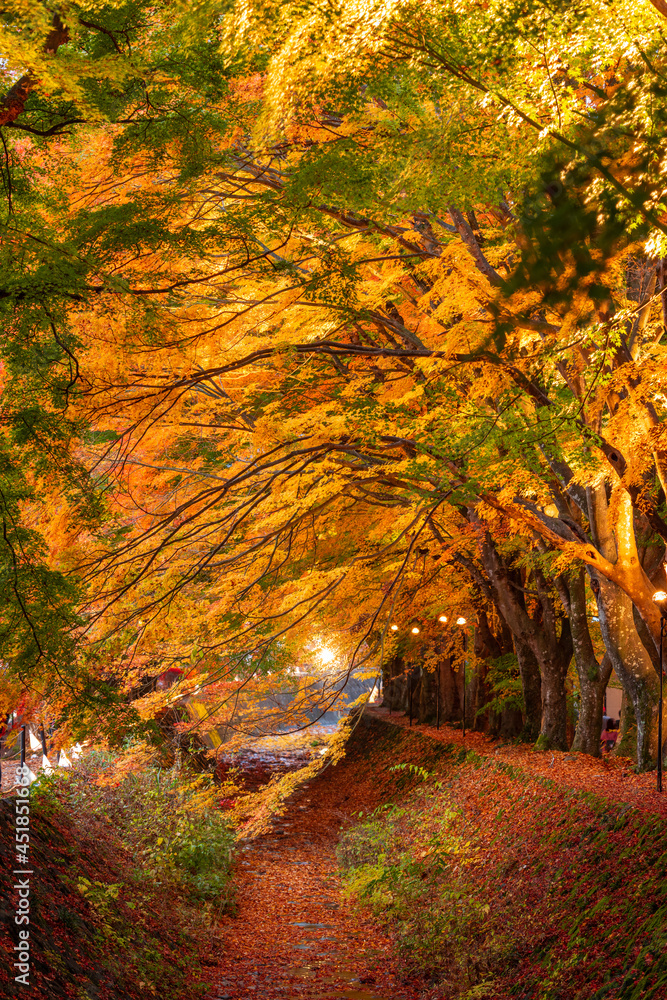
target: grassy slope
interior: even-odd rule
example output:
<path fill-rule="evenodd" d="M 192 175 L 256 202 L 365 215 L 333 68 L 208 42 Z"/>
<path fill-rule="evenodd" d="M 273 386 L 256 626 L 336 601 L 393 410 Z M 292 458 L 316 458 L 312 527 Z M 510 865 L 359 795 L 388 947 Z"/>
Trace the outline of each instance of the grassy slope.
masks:
<path fill-rule="evenodd" d="M 394 799 L 408 809 L 394 825 L 385 857 L 386 877 L 374 884 L 376 913 L 390 922 L 403 953 L 407 972 L 431 959 L 433 996 L 486 997 L 496 1000 L 634 1000 L 667 997 L 667 827 L 660 817 L 591 794 L 557 786 L 553 781 L 489 758 L 438 743 L 418 733 L 374 719 L 356 729 L 345 766 L 355 768 L 360 781 L 371 771 L 376 780 L 376 801 Z M 453 928 L 460 938 L 452 949 L 445 940 L 414 960 L 421 939 L 437 925 L 437 905 L 452 906 L 452 884 L 475 917 Z M 408 771 L 391 772 L 392 764 L 411 761 L 434 775 L 410 796 L 416 777 Z M 433 838 L 453 837 L 466 847 L 459 857 L 433 847 Z M 346 837 L 373 837 L 375 855 L 383 850 L 380 821 Z M 400 868 L 404 894 L 383 891 L 395 882 Z M 445 865 L 436 877 L 432 871 L 435 857 Z M 453 816 L 444 831 L 442 816 Z"/>
<path fill-rule="evenodd" d="M 83 1000 L 132 1000 L 154 996 L 158 1000 L 177 1000 L 202 995 L 202 954 L 212 941 L 208 923 L 198 906 L 185 905 L 168 882 L 159 885 L 146 871 L 143 863 L 121 843 L 118 829 L 103 817 L 87 816 L 84 830 L 67 804 L 55 796 L 36 794 L 31 800 L 30 841 L 31 892 L 30 939 L 32 960 L 30 988 L 13 982 L 11 949 L 17 941 L 12 869 L 16 867 L 13 851 L 14 833 L 13 798 L 0 798 L 0 904 L 5 931 L 0 937 L 0 995 Z"/>

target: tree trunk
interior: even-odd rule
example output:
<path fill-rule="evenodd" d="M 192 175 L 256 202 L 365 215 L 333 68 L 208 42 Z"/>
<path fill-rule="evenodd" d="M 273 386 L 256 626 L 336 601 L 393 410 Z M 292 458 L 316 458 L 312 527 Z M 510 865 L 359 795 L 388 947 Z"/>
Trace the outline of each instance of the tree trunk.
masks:
<path fill-rule="evenodd" d="M 637 739 L 636 758 L 638 769 L 646 769 L 650 765 L 653 743 L 657 754 L 657 742 L 654 732 L 657 715 L 657 700 L 658 678 L 650 656 L 640 638 L 635 625 L 633 603 L 626 591 L 602 574 L 589 569 L 592 587 L 597 600 L 601 629 L 606 648 L 614 669 L 632 705 L 635 714 Z M 631 545 L 626 537 L 632 535 L 633 527 L 632 512 L 625 511 L 625 520 L 615 518 L 613 532 L 604 483 L 587 489 L 589 520 L 594 543 L 605 558 L 611 562 L 618 560 L 618 546 L 622 544 Z M 627 496 L 622 498 L 627 508 Z"/>
<path fill-rule="evenodd" d="M 407 711 L 408 707 L 408 689 L 404 663 L 401 655 L 395 655 L 385 665 L 383 706 L 388 707 L 390 711 L 397 713 Z"/>
<path fill-rule="evenodd" d="M 451 657 L 447 657 L 441 662 L 439 675 L 440 679 L 440 716 L 441 722 L 452 722 L 459 721 L 461 717 L 461 700 L 459 686 L 459 674 L 453 670 Z"/>
<path fill-rule="evenodd" d="M 516 707 L 504 707 L 500 712 L 485 708 L 493 698 L 488 678 L 490 663 L 507 654 L 515 655 L 511 632 L 498 612 L 496 633 L 491 627 L 486 610 L 482 607 L 477 607 L 477 622 L 474 635 L 474 649 L 479 665 L 471 684 L 472 725 L 476 730 L 484 732 L 494 737 L 514 738 L 520 735 L 523 729 L 523 715 Z"/>
<path fill-rule="evenodd" d="M 572 633 L 575 663 L 579 680 L 580 692 L 580 710 L 571 750 L 599 757 L 601 734 L 604 694 L 612 669 L 612 662 L 607 653 L 599 665 L 590 636 L 586 604 L 585 577 L 583 568 L 571 576 L 567 585 L 569 600 L 568 612 Z"/>
<path fill-rule="evenodd" d="M 422 685 L 422 671 L 420 666 L 414 666 L 409 669 L 407 680 L 407 711 L 412 723 L 419 722 L 419 710 Z"/>
<path fill-rule="evenodd" d="M 473 673 L 470 684 L 470 695 L 472 718 L 472 728 L 482 732 L 490 732 L 492 727 L 491 712 L 487 711 L 486 706 L 490 699 L 490 690 L 487 682 L 488 666 L 488 660 L 493 658 L 485 632 L 491 634 L 484 610 L 477 612 L 478 621 L 474 634 L 474 650 L 477 661 L 477 666 Z"/>
<path fill-rule="evenodd" d="M 614 750 L 614 755 L 636 759 L 637 738 L 636 729 L 636 722 L 633 705 L 625 690 L 623 692 L 620 726 L 620 734 Z"/>
<path fill-rule="evenodd" d="M 419 694 L 418 717 L 420 723 L 435 723 L 437 712 L 437 690 L 438 680 L 437 671 L 427 671 L 422 669 L 420 690 Z"/>
<path fill-rule="evenodd" d="M 594 578 L 592 586 L 597 598 L 601 629 L 606 647 L 614 669 L 632 705 L 636 724 L 636 761 L 639 769 L 647 769 L 657 756 L 657 707 L 659 680 L 655 672 L 652 661 L 637 633 L 634 622 L 632 602 L 625 592 L 601 575 Z"/>
<path fill-rule="evenodd" d="M 600 680 L 595 680 L 587 676 L 585 685 L 581 683 L 581 679 L 585 672 L 578 672 L 580 681 L 580 704 L 574 739 L 571 749 L 574 752 L 580 752 L 596 757 L 600 756 L 600 747 L 605 687 L 611 673 L 612 666 L 610 658 L 606 654 L 598 669 Z M 606 680 L 602 679 L 606 674 Z"/>
<path fill-rule="evenodd" d="M 567 712 L 566 695 L 563 675 L 557 664 L 544 664 L 541 670 L 542 714 L 540 732 L 537 743 L 539 749 L 567 749 Z"/>
<path fill-rule="evenodd" d="M 539 643 L 539 636 L 534 642 L 534 647 L 538 647 L 537 658 L 540 670 L 542 705 L 540 732 L 537 743 L 538 748 L 567 750 L 567 704 L 565 682 L 571 656 L 571 638 L 569 644 L 566 637 L 570 635 L 569 621 L 563 620 L 562 631 L 558 647 L 554 649 L 553 644 L 546 641 Z"/>
<path fill-rule="evenodd" d="M 567 749 L 567 707 L 565 689 L 565 679 L 572 652 L 572 641 L 568 620 L 559 620 L 555 610 L 553 598 L 539 569 L 533 570 L 532 577 L 536 584 L 539 600 L 537 613 L 529 616 L 523 594 L 525 583 L 501 558 L 486 527 L 480 542 L 481 558 L 494 595 L 494 599 L 514 637 L 516 653 L 524 691 L 527 734 L 534 734 L 539 720 L 538 746 Z M 537 680 L 535 665 L 539 670 L 541 700 L 539 711 L 537 705 Z"/>
<path fill-rule="evenodd" d="M 527 740 L 536 741 L 540 732 L 542 705 L 541 680 L 539 666 L 531 647 L 515 635 L 514 641 L 515 653 L 517 658 L 522 685 L 525 710 L 525 716 L 523 734 Z"/>

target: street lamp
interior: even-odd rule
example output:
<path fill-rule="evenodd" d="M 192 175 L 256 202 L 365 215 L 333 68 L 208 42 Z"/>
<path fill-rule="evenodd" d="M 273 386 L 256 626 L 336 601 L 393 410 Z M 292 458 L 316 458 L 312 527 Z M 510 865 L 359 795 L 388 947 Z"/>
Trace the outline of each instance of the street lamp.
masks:
<path fill-rule="evenodd" d="M 659 661 L 660 686 L 659 703 L 658 734 L 657 790 L 660 793 L 662 793 L 662 756 L 663 752 L 662 743 L 663 688 L 663 650 L 664 628 L 667 611 L 667 592 L 660 590 L 653 595 L 653 601 L 658 605 L 660 612 L 660 638 Z"/>

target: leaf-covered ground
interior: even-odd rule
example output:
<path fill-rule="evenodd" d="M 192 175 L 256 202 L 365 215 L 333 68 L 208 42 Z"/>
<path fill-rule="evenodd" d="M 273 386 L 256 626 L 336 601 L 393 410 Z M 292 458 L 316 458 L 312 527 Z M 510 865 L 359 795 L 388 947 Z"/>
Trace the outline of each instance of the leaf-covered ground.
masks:
<path fill-rule="evenodd" d="M 274 822 L 271 831 L 240 846 L 235 867 L 238 907 L 236 915 L 223 917 L 220 928 L 223 940 L 219 971 L 210 994 L 212 998 L 277 1000 L 281 998 L 348 998 L 352 1000 L 409 1000 L 416 995 L 413 988 L 403 983 L 392 960 L 391 941 L 371 922 L 362 920 L 341 903 L 340 874 L 335 852 L 340 830 L 383 800 L 382 783 L 375 780 L 363 742 L 354 740 L 345 758 L 335 767 L 328 767 L 304 784 L 291 796 L 286 813 Z"/>
<path fill-rule="evenodd" d="M 354 730 L 344 757 L 295 787 L 275 823 L 258 836 L 241 840 L 235 860 L 238 912 L 221 917 L 214 926 L 183 926 L 176 903 L 160 887 L 127 882 L 132 863 L 103 827 L 83 838 L 66 814 L 34 813 L 34 893 L 35 995 L 113 1000 L 149 996 L 174 1000 L 197 995 L 213 1000 L 440 1000 L 661 1000 L 667 996 L 667 832 L 664 800 L 654 791 L 655 775 L 635 775 L 626 761 L 588 758 L 501 745 L 476 734 L 446 728 L 410 727 L 402 717 L 367 711 Z M 377 807 L 392 800 L 402 805 L 401 846 L 428 875 L 429 855 L 423 849 L 446 809 L 455 814 L 454 832 L 466 843 L 467 864 L 457 872 L 458 884 L 485 915 L 471 936 L 458 942 L 457 968 L 433 943 L 433 968 L 416 970 L 408 952 L 410 926 L 398 926 L 392 915 L 356 908 L 341 894 L 342 874 L 335 851 L 342 838 L 361 828 Z M 11 903 L 11 801 L 2 802 L 4 900 Z M 90 898 L 80 888 L 82 880 L 120 887 L 119 895 Z M 415 927 L 428 926 L 438 894 L 424 892 L 424 914 L 415 913 Z"/>
<path fill-rule="evenodd" d="M 290 799 L 287 812 L 271 832 L 249 843 L 240 852 L 237 870 L 239 915 L 223 919 L 221 964 L 209 996 L 241 1000 L 248 998 L 355 998 L 359 1000 L 456 997 L 495 1000 L 638 1000 L 667 998 L 667 836 L 662 816 L 665 806 L 654 790 L 655 775 L 634 775 L 628 762 L 574 757 L 500 745 L 477 734 L 465 735 L 451 729 L 409 728 L 405 719 L 369 712 L 354 733 L 344 760 L 312 779 Z M 465 982 L 442 967 L 420 978 L 399 956 L 401 928 L 351 909 L 342 899 L 335 848 L 342 831 L 351 830 L 384 801 L 417 802 L 423 779 L 408 770 L 391 770 L 399 763 L 414 763 L 441 782 L 432 810 L 455 809 L 470 844 L 471 862 L 463 875 L 467 892 L 490 910 L 484 926 L 470 946 L 473 953 Z M 415 805 L 414 824 L 429 823 L 429 815 Z"/>
<path fill-rule="evenodd" d="M 410 724 L 408 717 L 402 714 L 391 714 L 385 709 L 370 709 L 367 714 L 449 746 L 460 747 L 522 769 L 533 775 L 538 775 L 576 790 L 602 796 L 615 803 L 624 803 L 633 807 L 667 817 L 667 775 L 665 775 L 665 793 L 661 796 L 656 792 L 656 771 L 635 774 L 633 761 L 629 758 L 610 755 L 595 758 L 582 754 L 557 751 L 536 751 L 531 745 L 500 742 L 477 732 L 467 732 L 464 738 L 461 730 L 443 725 L 437 730 L 435 726 Z"/>

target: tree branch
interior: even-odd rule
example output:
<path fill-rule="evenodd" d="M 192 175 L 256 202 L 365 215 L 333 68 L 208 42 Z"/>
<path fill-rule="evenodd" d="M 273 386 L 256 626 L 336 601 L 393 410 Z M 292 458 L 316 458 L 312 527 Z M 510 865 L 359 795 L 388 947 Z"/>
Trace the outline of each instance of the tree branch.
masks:
<path fill-rule="evenodd" d="M 472 229 L 459 210 L 452 206 L 447 206 L 458 233 L 473 259 L 477 268 L 495 288 L 502 285 L 502 280 L 499 274 L 491 265 L 483 253 Z"/>
<path fill-rule="evenodd" d="M 39 81 L 31 70 L 14 84 L 0 103 L 0 127 L 13 123 L 18 116 L 23 113 L 28 96 L 35 88 Z M 44 43 L 43 50 L 45 54 L 55 54 L 58 48 L 69 40 L 69 31 L 62 22 L 57 12 L 53 17 L 52 24 L 53 26 Z"/>
<path fill-rule="evenodd" d="M 46 130 L 42 130 L 12 121 L 5 123 L 5 127 L 19 129 L 38 136 L 47 137 L 54 135 L 61 134 L 64 129 L 73 124 L 85 123 L 86 119 L 80 118 L 73 118 L 57 124 Z"/>

